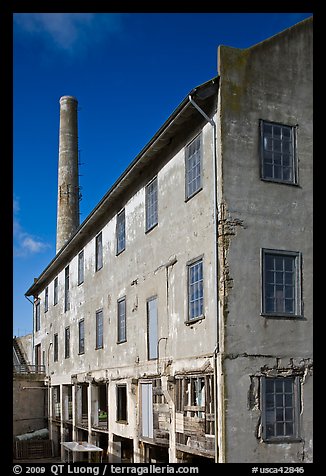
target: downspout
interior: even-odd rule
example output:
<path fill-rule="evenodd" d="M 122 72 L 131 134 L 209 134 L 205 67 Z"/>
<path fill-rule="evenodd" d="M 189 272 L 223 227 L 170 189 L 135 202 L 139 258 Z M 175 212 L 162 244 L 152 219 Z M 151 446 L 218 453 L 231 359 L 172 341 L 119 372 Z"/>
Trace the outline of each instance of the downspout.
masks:
<path fill-rule="evenodd" d="M 34 323 L 34 302 L 29 299 L 25 293 L 25 298 L 31 303 L 33 307 L 32 314 L 32 349 L 32 360 L 31 364 L 34 365 L 35 357 L 34 339 L 34 328 L 35 330 Z"/>
<path fill-rule="evenodd" d="M 188 98 L 191 103 L 213 128 L 213 180 L 214 184 L 213 203 L 213 214 L 214 236 L 214 281 L 213 285 L 214 291 L 214 298 L 216 313 L 215 325 L 216 325 L 215 333 L 216 341 L 214 351 L 214 416 L 215 414 L 214 423 L 214 430 L 215 434 L 214 445 L 215 463 L 218 463 L 219 461 L 224 462 L 219 457 L 218 432 L 218 421 L 222 421 L 222 414 L 218 419 L 218 415 L 220 408 L 218 404 L 218 399 L 217 370 L 219 367 L 218 363 L 219 341 L 219 321 L 218 290 L 218 227 L 217 182 L 217 159 L 216 136 L 216 124 L 214 120 L 207 115 L 190 96 Z M 220 447 L 222 455 L 224 452 Z"/>

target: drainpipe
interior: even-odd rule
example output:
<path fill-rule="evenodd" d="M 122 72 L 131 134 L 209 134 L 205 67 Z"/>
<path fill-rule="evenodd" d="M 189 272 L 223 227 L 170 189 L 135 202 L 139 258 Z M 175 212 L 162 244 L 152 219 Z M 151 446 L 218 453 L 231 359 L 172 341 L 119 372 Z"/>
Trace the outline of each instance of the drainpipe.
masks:
<path fill-rule="evenodd" d="M 33 325 L 32 330 L 32 360 L 31 364 L 34 365 L 35 357 L 34 339 L 34 328 L 35 330 L 34 323 L 34 302 L 29 299 L 28 296 L 24 295 L 27 300 L 32 304 L 32 327 Z"/>
<path fill-rule="evenodd" d="M 213 180 L 214 184 L 213 205 L 214 238 L 214 298 L 216 313 L 216 317 L 215 321 L 216 327 L 215 331 L 216 341 L 214 352 L 214 412 L 215 416 L 214 420 L 215 442 L 214 440 L 215 448 L 214 446 L 215 454 L 215 463 L 223 462 L 223 456 L 219 458 L 218 431 L 218 421 L 223 421 L 223 416 L 221 410 L 222 407 L 218 405 L 218 387 L 217 383 L 219 363 L 218 361 L 219 343 L 219 318 L 218 295 L 218 221 L 217 212 L 218 208 L 217 203 L 217 161 L 216 138 L 216 124 L 214 120 L 207 115 L 190 96 L 188 98 L 191 103 L 212 127 L 213 133 Z M 224 451 L 220 444 L 221 455 L 224 455 Z M 220 418 L 218 418 L 218 413 L 220 414 Z"/>

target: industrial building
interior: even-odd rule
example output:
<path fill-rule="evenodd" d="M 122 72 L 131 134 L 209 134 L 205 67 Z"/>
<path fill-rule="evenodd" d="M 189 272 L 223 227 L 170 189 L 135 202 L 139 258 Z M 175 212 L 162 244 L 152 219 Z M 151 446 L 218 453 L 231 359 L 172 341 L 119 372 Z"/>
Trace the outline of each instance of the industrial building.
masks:
<path fill-rule="evenodd" d="M 57 254 L 25 294 L 34 298 L 34 365 L 44 364 L 49 395 L 48 427 L 58 455 L 63 453 L 62 442 L 86 441 L 104 449 L 103 457 L 106 461 L 191 463 L 202 462 L 278 462 L 291 463 L 312 462 L 312 152 L 312 48 L 313 22 L 312 17 L 258 44 L 243 50 L 225 46 L 218 47 L 218 76 L 192 89 L 88 216 L 79 225 L 78 144 L 77 98 L 64 95 L 60 100 L 60 124 L 57 235 Z"/>

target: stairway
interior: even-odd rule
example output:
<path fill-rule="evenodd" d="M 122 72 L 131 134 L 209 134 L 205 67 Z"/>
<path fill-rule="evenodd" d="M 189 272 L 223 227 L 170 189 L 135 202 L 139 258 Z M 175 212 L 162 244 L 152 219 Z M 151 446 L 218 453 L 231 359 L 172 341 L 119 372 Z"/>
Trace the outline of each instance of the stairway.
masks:
<path fill-rule="evenodd" d="M 13 356 L 14 360 L 13 362 L 14 366 L 17 365 L 18 365 L 25 368 L 27 372 L 29 371 L 27 362 L 25 358 L 24 354 L 15 336 L 13 339 Z"/>

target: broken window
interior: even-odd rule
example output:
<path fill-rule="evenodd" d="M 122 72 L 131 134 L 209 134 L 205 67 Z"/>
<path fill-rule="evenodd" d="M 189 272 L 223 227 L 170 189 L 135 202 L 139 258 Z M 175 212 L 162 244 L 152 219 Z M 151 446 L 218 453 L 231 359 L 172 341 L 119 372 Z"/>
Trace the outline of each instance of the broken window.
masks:
<path fill-rule="evenodd" d="M 117 249 L 116 253 L 118 254 L 122 252 L 125 248 L 125 211 L 124 209 L 117 215 L 116 234 L 116 243 Z"/>
<path fill-rule="evenodd" d="M 299 404 L 300 400 L 299 393 L 299 376 L 292 376 L 290 377 L 275 377 L 277 378 L 265 377 L 262 378 L 262 418 L 263 439 L 267 441 L 290 439 L 299 439 L 299 422 L 300 408 Z"/>
<path fill-rule="evenodd" d="M 296 166 L 295 159 L 295 127 L 263 121 L 261 121 L 261 179 L 293 184 L 297 182 Z"/>
<path fill-rule="evenodd" d="M 146 225 L 146 232 L 150 230 L 157 225 L 158 221 L 158 201 L 157 180 L 156 176 L 146 187 L 145 191 Z"/>
<path fill-rule="evenodd" d="M 190 198 L 197 192 L 202 189 L 202 174 L 201 139 L 201 135 L 199 135 L 187 146 L 185 151 L 186 173 L 186 199 Z"/>
<path fill-rule="evenodd" d="M 117 329 L 118 337 L 118 343 L 124 342 L 127 340 L 126 337 L 126 298 L 124 297 L 118 300 L 118 314 L 117 318 L 118 324 L 118 331 Z"/>
<path fill-rule="evenodd" d="M 120 422 L 127 422 L 127 386 L 125 385 L 118 385 L 116 386 L 117 390 L 117 421 Z"/>
<path fill-rule="evenodd" d="M 84 354 L 85 350 L 84 330 L 84 319 L 83 319 L 79 321 L 79 354 Z"/>
<path fill-rule="evenodd" d="M 100 349 L 103 348 L 103 310 L 98 310 L 96 313 L 96 349 Z"/>
<path fill-rule="evenodd" d="M 69 267 L 68 265 L 65 269 L 65 307 L 64 306 L 65 312 L 69 310 L 70 308 L 70 303 L 69 284 Z"/>
<path fill-rule="evenodd" d="M 263 250 L 263 314 L 271 315 L 296 316 L 301 315 L 300 296 L 300 254 L 296 252 L 279 252 L 271 250 Z"/>
<path fill-rule="evenodd" d="M 183 414 L 186 419 L 191 418 L 198 419 L 202 421 L 203 430 L 205 434 L 214 435 L 214 386 L 213 375 L 207 375 L 205 376 L 189 376 L 177 378 L 176 383 L 176 411 Z"/>
<path fill-rule="evenodd" d="M 84 282 L 84 250 L 82 250 L 78 255 L 78 285 L 79 285 Z"/>
<path fill-rule="evenodd" d="M 203 317 L 203 306 L 204 302 L 203 289 L 203 259 L 198 260 L 188 265 L 188 320 L 190 321 L 198 318 Z"/>
<path fill-rule="evenodd" d="M 95 245 L 95 265 L 96 271 L 100 270 L 102 268 L 103 264 L 103 256 L 102 237 L 102 232 L 96 236 Z"/>
<path fill-rule="evenodd" d="M 157 298 L 152 296 L 147 302 L 147 329 L 148 351 L 148 358 L 149 360 L 158 358 L 158 351 L 157 347 L 158 341 L 158 337 L 157 306 Z"/>

